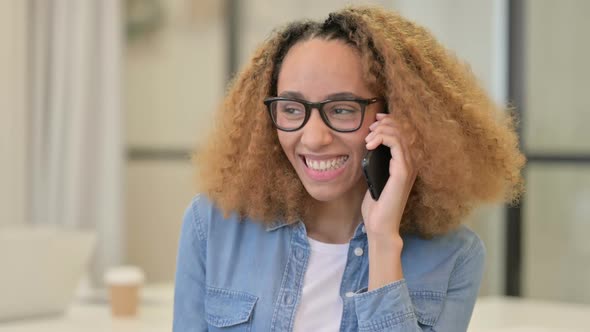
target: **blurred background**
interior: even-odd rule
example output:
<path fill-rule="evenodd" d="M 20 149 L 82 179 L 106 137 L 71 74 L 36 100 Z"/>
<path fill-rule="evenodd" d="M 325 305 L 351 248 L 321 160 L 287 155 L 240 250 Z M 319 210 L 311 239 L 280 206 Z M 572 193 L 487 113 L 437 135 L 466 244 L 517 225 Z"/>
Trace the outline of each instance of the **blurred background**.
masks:
<path fill-rule="evenodd" d="M 586 17 L 590 9 L 590 0 L 389 0 L 385 1 L 303 0 L 296 1 L 278 0 L 104 0 L 1 0 L 0 5 L 0 159 L 0 225 L 45 224 L 96 230 L 98 237 L 89 276 L 99 286 L 102 274 L 111 265 L 134 264 L 145 270 L 148 283 L 172 283 L 174 275 L 177 242 L 183 211 L 195 193 L 189 156 L 211 126 L 213 113 L 224 94 L 227 82 L 276 26 L 298 18 L 325 18 L 329 12 L 350 3 L 377 4 L 395 10 L 430 29 L 439 40 L 468 62 L 480 81 L 498 103 L 515 105 L 520 115 L 521 145 L 529 160 L 525 173 L 527 190 L 520 207 L 483 206 L 468 221 L 485 242 L 489 253 L 481 296 L 505 295 L 590 305 L 590 102 L 590 22 Z"/>

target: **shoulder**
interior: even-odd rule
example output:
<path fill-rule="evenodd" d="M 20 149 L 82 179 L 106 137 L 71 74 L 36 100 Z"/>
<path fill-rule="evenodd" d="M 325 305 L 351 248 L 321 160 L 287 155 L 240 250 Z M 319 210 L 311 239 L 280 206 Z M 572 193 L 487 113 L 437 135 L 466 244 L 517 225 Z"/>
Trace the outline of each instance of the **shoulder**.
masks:
<path fill-rule="evenodd" d="M 236 212 L 226 213 L 215 204 L 210 198 L 203 194 L 197 194 L 191 201 L 184 213 L 184 223 L 190 225 L 200 240 L 205 240 L 213 235 L 221 233 L 227 235 L 231 233 L 240 233 L 249 228 L 261 228 L 260 224 L 252 221 L 248 218 L 240 218 Z"/>
<path fill-rule="evenodd" d="M 444 242 L 450 244 L 446 246 L 455 251 L 457 256 L 456 267 L 467 262 L 467 261 L 475 258 L 483 262 L 485 255 L 485 245 L 479 236 L 473 231 L 465 225 L 461 225 L 457 229 L 446 234 L 440 237 Z"/>
<path fill-rule="evenodd" d="M 441 258 L 452 256 L 459 260 L 464 259 L 477 252 L 485 253 L 485 247 L 483 242 L 477 234 L 466 226 L 462 225 L 457 228 L 445 234 L 436 236 L 429 239 L 425 239 L 414 236 L 408 236 L 404 238 L 404 247 L 410 255 L 420 255 L 437 256 Z"/>
<path fill-rule="evenodd" d="M 404 266 L 404 274 L 408 276 L 409 280 L 414 280 L 418 286 L 427 283 L 434 287 L 446 290 L 450 280 L 458 273 L 472 272 L 474 276 L 480 275 L 483 271 L 485 259 L 485 245 L 478 235 L 466 226 L 462 225 L 456 229 L 443 235 L 436 236 L 430 239 L 424 239 L 408 235 L 404 240 L 404 250 L 402 258 Z"/>
<path fill-rule="evenodd" d="M 187 228 L 192 229 L 196 236 L 201 240 L 205 240 L 207 237 L 209 232 L 210 226 L 214 222 L 223 221 L 226 219 L 222 211 L 218 208 L 215 205 L 205 194 L 196 194 L 193 198 L 185 210 L 183 220 L 185 225 L 189 225 Z"/>
<path fill-rule="evenodd" d="M 185 232 L 192 231 L 197 238 L 202 241 L 206 238 L 208 223 L 205 218 L 204 218 L 212 208 L 211 204 L 205 196 L 201 194 L 196 194 L 198 195 L 194 196 L 186 208 L 184 213 L 183 220 L 184 228 Z"/>

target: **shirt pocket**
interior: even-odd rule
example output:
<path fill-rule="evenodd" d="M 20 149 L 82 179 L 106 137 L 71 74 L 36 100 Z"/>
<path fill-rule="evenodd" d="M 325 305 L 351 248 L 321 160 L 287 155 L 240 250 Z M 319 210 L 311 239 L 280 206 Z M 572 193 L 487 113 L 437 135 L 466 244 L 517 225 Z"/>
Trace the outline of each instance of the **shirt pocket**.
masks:
<path fill-rule="evenodd" d="M 418 323 L 419 323 L 423 326 L 434 326 L 436 323 L 442 311 L 446 294 L 442 292 L 432 291 L 410 291 L 410 297 L 411 297 Z"/>
<path fill-rule="evenodd" d="M 209 326 L 209 331 L 224 331 L 241 332 L 250 331 L 252 323 L 251 319 L 254 307 L 258 299 L 256 296 L 240 291 L 212 287 L 208 286 L 205 301 L 205 308 L 206 320 Z"/>

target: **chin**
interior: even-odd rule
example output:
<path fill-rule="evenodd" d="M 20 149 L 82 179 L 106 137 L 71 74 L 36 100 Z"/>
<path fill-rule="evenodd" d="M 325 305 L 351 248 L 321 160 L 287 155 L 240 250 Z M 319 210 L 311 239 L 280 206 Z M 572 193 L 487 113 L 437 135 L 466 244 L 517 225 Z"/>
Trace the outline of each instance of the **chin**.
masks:
<path fill-rule="evenodd" d="M 363 178 L 357 177 L 356 181 L 341 183 L 326 183 L 322 184 L 312 183 L 302 181 L 305 189 L 312 198 L 320 202 L 328 202 L 336 200 L 363 190 L 367 190 Z M 350 176 L 354 178 L 356 176 Z"/>
<path fill-rule="evenodd" d="M 344 192 L 340 190 L 336 190 L 329 188 L 310 188 L 306 186 L 305 187 L 305 188 L 309 195 L 314 199 L 321 202 L 327 202 L 335 200 L 340 197 L 343 196 Z"/>

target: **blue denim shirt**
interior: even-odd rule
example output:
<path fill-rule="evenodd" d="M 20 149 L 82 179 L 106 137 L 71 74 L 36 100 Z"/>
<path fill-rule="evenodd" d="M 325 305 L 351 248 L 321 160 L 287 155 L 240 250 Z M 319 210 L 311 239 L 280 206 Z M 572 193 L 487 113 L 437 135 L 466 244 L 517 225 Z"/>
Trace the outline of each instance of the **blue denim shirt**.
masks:
<path fill-rule="evenodd" d="M 305 227 L 302 222 L 291 225 L 277 222 L 270 226 L 247 219 L 242 221 L 234 214 L 227 218 L 204 195 L 197 195 L 186 211 L 180 238 L 176 275 L 173 331 L 292 331 L 295 313 L 301 297 L 303 280 L 310 253 Z M 412 236 L 405 236 L 402 257 L 402 265 L 405 278 L 371 291 L 367 291 L 369 272 L 367 237 L 361 223 L 351 239 L 347 261 L 340 288 L 340 295 L 343 301 L 343 312 L 340 331 L 422 331 L 455 332 L 466 331 L 477 295 L 484 266 L 484 246 L 476 234 L 463 226 L 450 233 L 427 240 Z M 362 247 L 364 254 L 358 257 L 353 251 Z"/>

